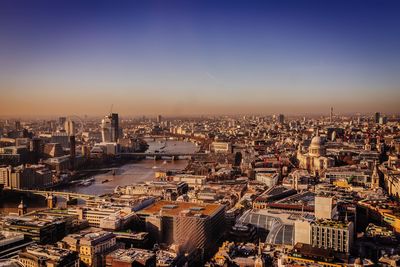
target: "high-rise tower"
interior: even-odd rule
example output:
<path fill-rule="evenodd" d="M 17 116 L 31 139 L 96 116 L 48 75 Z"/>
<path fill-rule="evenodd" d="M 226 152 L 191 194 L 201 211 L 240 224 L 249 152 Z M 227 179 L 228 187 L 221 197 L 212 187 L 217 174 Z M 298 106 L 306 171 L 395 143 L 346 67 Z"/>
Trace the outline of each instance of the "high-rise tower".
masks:
<path fill-rule="evenodd" d="M 105 142 L 111 142 L 111 118 L 109 116 L 105 116 L 102 120 L 101 125 L 102 141 Z"/>
<path fill-rule="evenodd" d="M 64 124 L 64 128 L 66 132 L 68 135 L 69 136 L 75 135 L 75 122 L 70 119 L 66 120 Z"/>
<path fill-rule="evenodd" d="M 120 137 L 119 122 L 118 114 L 116 113 L 112 113 L 109 115 L 104 117 L 101 124 L 102 134 L 102 141 L 105 142 L 117 142 L 119 137 Z"/>
<path fill-rule="evenodd" d="M 111 121 L 111 141 L 113 142 L 117 142 L 119 137 L 119 118 L 117 113 L 112 113 L 111 115 L 110 113 Z"/>

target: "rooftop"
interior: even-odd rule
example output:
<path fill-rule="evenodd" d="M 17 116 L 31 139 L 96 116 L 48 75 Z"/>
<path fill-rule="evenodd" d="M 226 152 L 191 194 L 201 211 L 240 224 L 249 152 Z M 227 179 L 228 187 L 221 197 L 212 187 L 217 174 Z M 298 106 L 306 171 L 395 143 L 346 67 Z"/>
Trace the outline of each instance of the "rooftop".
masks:
<path fill-rule="evenodd" d="M 150 258 L 155 256 L 156 255 L 152 252 L 147 250 L 134 248 L 129 248 L 131 249 L 118 249 L 110 253 L 107 257 L 111 257 L 120 261 L 125 262 L 131 263 L 135 261 L 145 261 Z"/>
<path fill-rule="evenodd" d="M 146 208 L 138 212 L 139 214 L 148 215 L 159 214 L 162 210 L 162 214 L 166 216 L 178 216 L 181 212 L 185 212 L 188 216 L 189 214 L 194 215 L 198 215 L 211 216 L 224 206 L 216 204 L 202 204 L 198 203 L 180 202 L 166 201 L 162 200 L 157 202 Z"/>

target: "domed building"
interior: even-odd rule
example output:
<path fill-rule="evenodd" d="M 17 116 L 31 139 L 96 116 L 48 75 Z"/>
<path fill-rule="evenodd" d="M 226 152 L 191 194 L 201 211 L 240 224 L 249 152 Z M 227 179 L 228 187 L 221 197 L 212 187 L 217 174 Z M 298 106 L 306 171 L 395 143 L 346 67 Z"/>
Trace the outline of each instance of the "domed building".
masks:
<path fill-rule="evenodd" d="M 334 159 L 326 156 L 326 150 L 325 143 L 324 139 L 317 134 L 316 136 L 312 138 L 310 145 L 308 149 L 308 153 L 303 154 L 300 145 L 297 155 L 297 159 L 299 160 L 299 164 L 300 168 L 307 169 L 311 174 L 315 175 L 320 174 L 322 170 L 334 166 Z"/>

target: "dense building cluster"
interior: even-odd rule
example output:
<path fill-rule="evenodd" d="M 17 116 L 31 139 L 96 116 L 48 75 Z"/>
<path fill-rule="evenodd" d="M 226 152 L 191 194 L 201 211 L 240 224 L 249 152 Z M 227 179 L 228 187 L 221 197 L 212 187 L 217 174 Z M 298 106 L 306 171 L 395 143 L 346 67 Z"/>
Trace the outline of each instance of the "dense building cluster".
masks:
<path fill-rule="evenodd" d="M 24 266 L 283 266 L 400 266 L 400 122 L 397 116 L 367 115 L 335 115 L 332 108 L 329 116 L 300 117 L 296 116 L 230 116 L 187 118 L 121 118 L 114 112 L 102 118 L 88 118 L 62 117 L 57 120 L 38 121 L 6 120 L 0 121 L 0 180 L 3 201 L 18 194 L 24 198 L 14 212 L 4 213 L 0 218 L 0 258 Z M 89 195 L 71 192 L 70 185 L 90 186 L 87 171 L 106 169 L 118 178 L 118 168 L 124 164 L 141 161 L 187 161 L 187 167 L 180 169 L 154 169 L 154 176 L 150 180 L 116 186 L 112 192 Z M 148 151 L 146 140 L 193 142 L 197 148 L 195 152 L 165 151 L 163 147 L 156 151 Z M 36 194 L 46 198 L 47 208 L 36 209 L 29 207 L 29 199 Z M 57 204 L 56 198 L 66 198 L 65 202 Z"/>

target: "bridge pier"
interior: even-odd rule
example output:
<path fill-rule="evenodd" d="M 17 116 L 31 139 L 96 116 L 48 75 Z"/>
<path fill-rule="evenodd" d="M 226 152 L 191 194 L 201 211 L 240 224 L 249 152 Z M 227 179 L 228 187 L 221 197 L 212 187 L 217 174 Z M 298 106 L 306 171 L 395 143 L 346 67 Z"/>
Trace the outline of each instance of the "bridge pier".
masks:
<path fill-rule="evenodd" d="M 47 204 L 48 208 L 52 209 L 56 207 L 57 199 L 57 197 L 52 195 L 53 194 L 48 194 L 47 198 L 46 196 Z"/>

